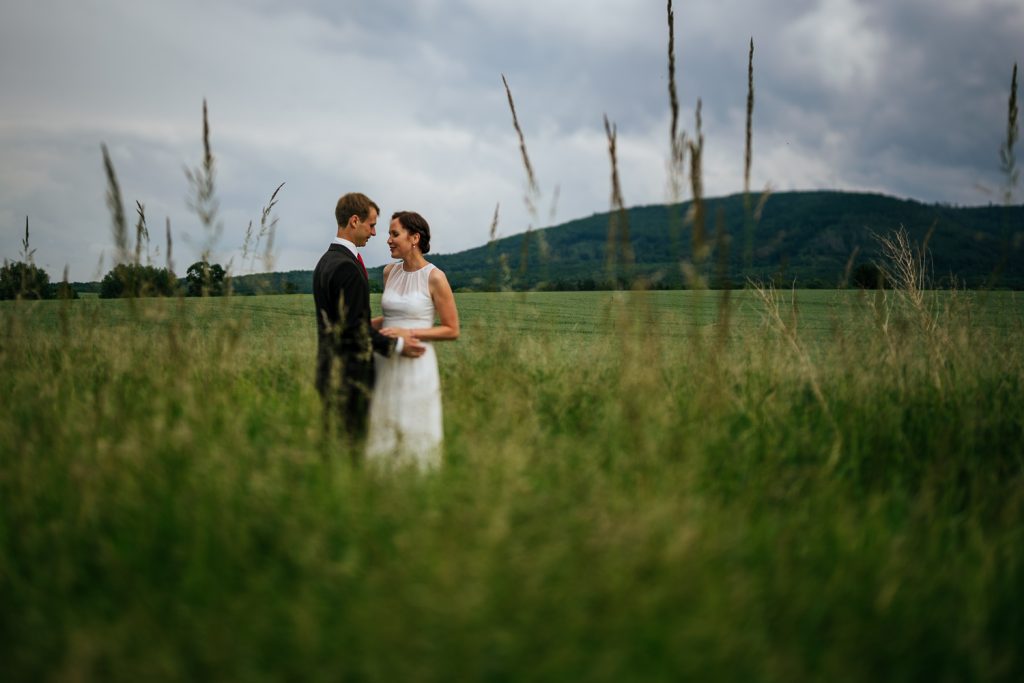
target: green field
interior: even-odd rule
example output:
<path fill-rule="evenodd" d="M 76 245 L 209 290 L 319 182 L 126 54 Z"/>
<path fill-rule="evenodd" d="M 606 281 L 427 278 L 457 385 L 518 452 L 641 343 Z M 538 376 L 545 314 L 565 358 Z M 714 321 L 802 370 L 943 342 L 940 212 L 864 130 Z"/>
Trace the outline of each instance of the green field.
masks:
<path fill-rule="evenodd" d="M 315 333 L 311 296 L 2 302 L 0 309 L 0 666 L 3 680 L 349 680 L 353 681 L 552 680 L 1022 680 L 1024 666 L 1024 299 L 1015 293 L 925 292 L 917 304 L 901 292 L 820 291 L 742 292 L 717 292 L 457 294 L 464 332 L 459 342 L 438 346 L 445 402 L 445 464 L 438 472 L 378 471 L 352 465 L 346 445 L 321 433 L 319 400 L 312 386 Z"/>

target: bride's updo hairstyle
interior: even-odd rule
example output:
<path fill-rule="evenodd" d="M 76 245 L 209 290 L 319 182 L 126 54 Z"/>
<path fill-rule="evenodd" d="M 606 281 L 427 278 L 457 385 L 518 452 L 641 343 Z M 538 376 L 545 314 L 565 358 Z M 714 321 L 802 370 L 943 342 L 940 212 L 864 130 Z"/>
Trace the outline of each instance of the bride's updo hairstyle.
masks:
<path fill-rule="evenodd" d="M 410 235 L 414 233 L 420 236 L 418 245 L 422 254 L 429 253 L 430 239 L 430 230 L 429 225 L 426 220 L 418 213 L 409 211 L 399 211 L 392 214 L 392 220 L 397 219 L 401 225 Z"/>

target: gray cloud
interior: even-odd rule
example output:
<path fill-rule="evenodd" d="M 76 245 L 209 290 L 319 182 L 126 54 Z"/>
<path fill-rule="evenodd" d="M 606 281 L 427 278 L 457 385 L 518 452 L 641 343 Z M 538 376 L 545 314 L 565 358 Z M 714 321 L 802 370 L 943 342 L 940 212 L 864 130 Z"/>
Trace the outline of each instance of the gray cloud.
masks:
<path fill-rule="evenodd" d="M 332 233 L 332 203 L 347 189 L 363 189 L 389 210 L 411 208 L 429 217 L 439 253 L 483 244 L 496 203 L 500 203 L 502 235 L 547 223 L 558 186 L 557 221 L 607 209 L 609 171 L 601 116 L 607 113 L 619 129 L 620 171 L 628 204 L 665 201 L 668 130 L 665 3 L 624 0 L 531 0 L 498 4 L 482 0 L 235 2 L 150 3 L 42 0 L 5 5 L 0 47 L 0 255 L 16 258 L 25 215 L 30 215 L 37 260 L 57 278 L 67 262 L 73 279 L 95 278 L 101 253 L 112 254 L 99 144 L 109 144 L 128 201 L 145 203 L 155 244 L 162 243 L 164 219 L 170 217 L 179 272 L 197 255 L 206 237 L 184 204 L 188 188 L 181 168 L 201 159 L 201 100 L 208 97 L 225 233 L 214 255 L 242 270 L 239 248 L 247 225 L 283 180 L 276 268 L 309 268 Z M 799 0 L 779 6 L 745 0 L 681 2 L 676 9 L 678 79 L 686 129 L 692 133 L 695 101 L 702 97 L 706 139 L 705 187 L 713 195 L 741 189 L 747 41 L 755 40 L 754 187 L 870 189 L 932 201 L 982 203 L 990 199 L 977 186 L 999 189 L 998 148 L 1005 131 L 1006 100 L 1013 61 L 1024 62 L 1024 7 L 1008 0 L 869 2 L 850 0 Z M 539 214 L 530 216 L 523 202 L 525 179 L 500 77 L 508 76 L 543 194 Z M 370 264 L 387 260 L 382 236 L 366 252 Z"/>

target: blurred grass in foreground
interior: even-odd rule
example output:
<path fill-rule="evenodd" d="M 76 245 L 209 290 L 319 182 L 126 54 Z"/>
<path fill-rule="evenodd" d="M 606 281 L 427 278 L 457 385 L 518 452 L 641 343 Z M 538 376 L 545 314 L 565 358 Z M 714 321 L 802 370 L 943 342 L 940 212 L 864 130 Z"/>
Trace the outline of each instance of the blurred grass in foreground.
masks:
<path fill-rule="evenodd" d="M 722 326 L 715 292 L 459 294 L 463 339 L 439 348 L 445 403 L 446 465 L 431 475 L 352 468 L 343 445 L 323 440 L 312 377 L 315 336 L 309 296 L 136 301 L 14 302 L 0 306 L 0 657 L 6 680 L 679 680 L 1020 680 L 1024 668 L 1024 335 L 1024 303 L 1014 294 L 929 293 L 929 308 L 917 309 L 887 292 L 769 292 L 767 300 L 733 291 L 728 327 Z"/>

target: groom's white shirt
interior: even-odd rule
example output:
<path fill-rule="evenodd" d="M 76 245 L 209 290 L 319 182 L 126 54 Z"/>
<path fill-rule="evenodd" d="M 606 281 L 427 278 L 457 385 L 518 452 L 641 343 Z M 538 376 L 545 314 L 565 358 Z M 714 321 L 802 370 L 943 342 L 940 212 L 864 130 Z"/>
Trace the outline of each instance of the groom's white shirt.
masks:
<path fill-rule="evenodd" d="M 355 244 L 349 240 L 336 236 L 333 241 L 336 244 L 340 244 L 349 250 L 354 256 L 359 257 L 359 253 Z M 397 337 L 394 353 L 399 354 L 401 353 L 404 347 L 404 338 Z"/>
<path fill-rule="evenodd" d="M 335 244 L 339 244 L 346 247 L 353 255 L 358 257 L 359 255 L 358 249 L 354 243 L 346 239 L 339 237 L 335 237 L 333 241 Z"/>

